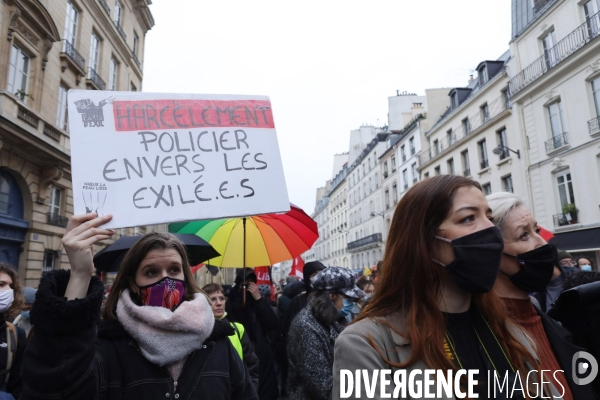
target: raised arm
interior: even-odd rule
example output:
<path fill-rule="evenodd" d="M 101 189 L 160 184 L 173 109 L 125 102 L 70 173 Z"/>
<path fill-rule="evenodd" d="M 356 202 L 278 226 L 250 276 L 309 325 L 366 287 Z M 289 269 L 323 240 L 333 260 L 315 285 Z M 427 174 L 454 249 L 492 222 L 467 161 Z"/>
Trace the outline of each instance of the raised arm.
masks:
<path fill-rule="evenodd" d="M 109 239 L 114 233 L 114 231 L 105 229 L 99 227 L 112 219 L 112 215 L 103 216 L 96 218 L 96 213 L 89 213 L 71 217 L 67 226 L 65 235 L 62 240 L 63 245 L 67 254 L 71 268 L 71 276 L 64 296 L 69 300 L 80 299 L 86 297 L 88 290 L 90 280 L 94 273 L 93 254 L 92 245 L 102 240 Z"/>

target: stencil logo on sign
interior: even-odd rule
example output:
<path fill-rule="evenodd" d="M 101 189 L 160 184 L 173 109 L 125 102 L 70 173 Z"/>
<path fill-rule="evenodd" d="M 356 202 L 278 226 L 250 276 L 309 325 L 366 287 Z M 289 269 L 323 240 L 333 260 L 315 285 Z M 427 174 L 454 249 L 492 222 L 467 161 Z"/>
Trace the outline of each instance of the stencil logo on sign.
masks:
<path fill-rule="evenodd" d="M 96 106 L 91 99 L 83 99 L 75 102 L 76 109 L 82 116 L 82 120 L 85 127 L 103 127 L 104 115 L 103 110 L 103 106 L 107 104 L 110 99 L 105 99 L 101 101 Z"/>

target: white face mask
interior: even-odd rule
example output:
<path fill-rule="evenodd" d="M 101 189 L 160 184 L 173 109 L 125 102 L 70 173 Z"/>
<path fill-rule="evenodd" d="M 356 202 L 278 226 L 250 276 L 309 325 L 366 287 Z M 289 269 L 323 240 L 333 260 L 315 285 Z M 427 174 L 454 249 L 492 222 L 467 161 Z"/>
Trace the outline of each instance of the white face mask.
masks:
<path fill-rule="evenodd" d="M 8 289 L 10 290 L 0 290 L 0 313 L 3 313 L 7 311 L 11 306 L 14 300 L 14 296 L 13 289 Z"/>

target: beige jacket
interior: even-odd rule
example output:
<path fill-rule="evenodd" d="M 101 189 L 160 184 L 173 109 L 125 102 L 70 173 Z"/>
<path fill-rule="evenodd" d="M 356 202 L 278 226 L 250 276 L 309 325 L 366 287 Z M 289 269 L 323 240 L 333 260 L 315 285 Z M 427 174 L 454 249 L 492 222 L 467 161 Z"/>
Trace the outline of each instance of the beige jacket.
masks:
<path fill-rule="evenodd" d="M 370 344 L 368 338 L 370 336 L 379 349 L 390 362 L 399 363 L 407 361 L 411 353 L 411 347 L 409 341 L 382 323 L 377 323 L 370 319 L 364 319 L 347 327 L 336 340 L 334 352 L 333 381 L 332 399 L 336 400 L 342 398 L 340 390 L 341 376 L 341 370 L 349 370 L 354 376 L 356 370 L 367 370 L 372 378 L 374 370 L 392 370 L 392 374 L 396 369 L 387 364 Z M 355 397 L 356 393 L 352 392 L 350 399 L 376 399 L 387 398 L 382 396 L 379 377 L 375 382 L 375 390 L 372 396 L 365 391 L 364 380 L 362 382 L 360 396 Z M 510 325 L 509 329 L 519 342 L 523 345 L 537 358 L 536 354 L 528 337 L 520 328 Z M 429 367 L 421 360 L 406 368 L 406 378 L 407 382 L 411 371 L 416 370 L 424 371 Z M 387 322 L 403 331 L 403 322 L 399 314 L 393 314 L 386 317 Z M 394 389 L 393 376 L 388 376 L 391 382 L 387 388 L 386 392 L 391 395 Z M 551 387 L 555 399 L 563 399 L 559 395 L 562 391 Z M 423 375 L 417 375 L 417 379 L 423 384 Z M 412 399 L 407 388 L 406 398 Z M 434 397 L 438 399 L 448 399 L 448 397 Z M 524 384 L 526 377 L 521 376 Z"/>

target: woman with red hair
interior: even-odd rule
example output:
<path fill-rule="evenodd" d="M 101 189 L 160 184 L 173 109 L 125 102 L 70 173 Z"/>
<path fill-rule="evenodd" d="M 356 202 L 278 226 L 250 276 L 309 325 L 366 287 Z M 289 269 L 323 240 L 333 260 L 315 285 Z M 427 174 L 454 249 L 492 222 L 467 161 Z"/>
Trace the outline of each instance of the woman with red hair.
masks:
<path fill-rule="evenodd" d="M 510 393 L 514 385 L 519 386 L 517 379 L 521 378 L 523 388 L 527 390 L 527 372 L 541 369 L 530 341 L 521 329 L 508 320 L 503 303 L 491 290 L 497 277 L 503 250 L 503 239 L 500 230 L 490 221 L 492 212 L 478 183 L 464 177 L 444 175 L 425 180 L 414 186 L 405 194 L 396 209 L 389 234 L 384 259 L 379 272 L 379 285 L 370 303 L 363 309 L 356 322 L 341 333 L 335 344 L 333 399 L 340 398 L 341 369 L 350 370 L 356 380 L 355 370 L 367 370 L 371 378 L 375 370 L 405 370 L 407 378 L 415 369 L 420 371 L 412 389 L 436 393 L 437 387 L 426 387 L 431 382 L 423 377 L 426 369 L 443 370 L 444 378 L 461 370 L 480 370 L 475 379 L 480 383 L 474 389 L 480 398 L 488 398 L 488 373 L 498 373 L 500 382 L 508 376 L 508 388 L 504 386 L 503 396 L 520 395 L 520 391 Z M 374 392 L 368 394 L 363 384 L 360 394 L 353 392 L 351 398 L 380 398 L 394 390 L 394 379 L 387 388 L 380 386 L 381 379 L 376 378 Z M 451 383 L 455 395 L 467 392 L 466 381 L 462 379 L 459 387 Z M 546 385 L 545 393 L 560 398 L 561 389 Z M 535 396 L 535 387 L 530 387 L 529 396 Z M 534 374 L 536 381 L 540 383 L 540 376 Z"/>

